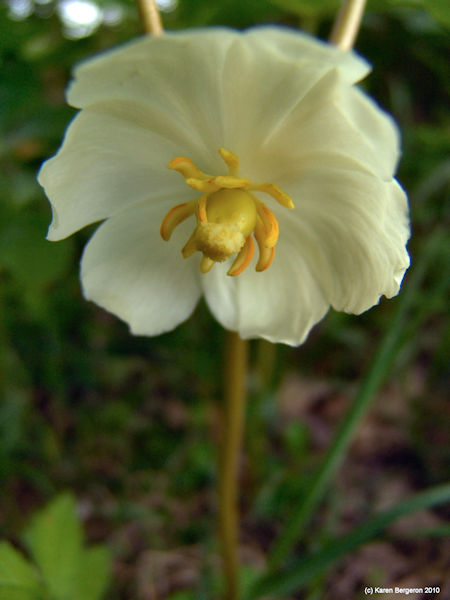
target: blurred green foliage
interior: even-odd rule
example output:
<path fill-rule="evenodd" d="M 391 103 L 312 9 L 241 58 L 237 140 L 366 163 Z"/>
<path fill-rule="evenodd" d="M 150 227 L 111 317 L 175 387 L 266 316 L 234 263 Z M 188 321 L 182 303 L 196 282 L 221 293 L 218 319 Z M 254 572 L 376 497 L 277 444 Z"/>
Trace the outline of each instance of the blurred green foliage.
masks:
<path fill-rule="evenodd" d="M 86 550 L 83 546 L 83 534 L 76 510 L 76 503 L 72 495 L 64 494 L 54 499 L 47 507 L 34 516 L 32 522 L 25 531 L 24 540 L 36 564 L 31 564 L 12 546 L 6 542 L 0 542 L 0 598 L 5 600 L 98 600 L 102 598 L 110 579 L 110 558 L 106 549 L 101 546 L 92 547 Z"/>
<path fill-rule="evenodd" d="M 154 569 L 179 573 L 159 594 L 173 600 L 213 597 L 218 585 L 213 558 L 214 485 L 223 334 L 202 303 L 191 319 L 173 332 L 154 339 L 132 338 L 123 323 L 82 299 L 78 277 L 78 260 L 92 228 L 55 245 L 44 240 L 51 212 L 35 177 L 41 162 L 55 152 L 74 111 L 64 103 L 64 90 L 75 62 L 140 34 L 137 13 L 131 0 L 96 1 L 104 17 L 89 34 L 63 23 L 59 1 L 0 4 L 0 469 L 2 534 L 16 546 L 32 512 L 63 489 L 71 488 L 85 507 L 84 520 L 90 542 L 107 541 L 116 559 L 115 589 L 110 598 L 151 598 L 145 583 Z M 326 424 L 327 397 L 336 407 L 351 396 L 400 300 L 396 298 L 357 318 L 331 312 L 303 346 L 294 350 L 281 347 L 272 353 L 256 342 L 252 347 L 251 396 L 249 407 L 247 476 L 243 484 L 244 536 L 250 551 L 268 548 L 279 526 L 279 516 L 287 514 L 317 465 L 323 450 L 314 431 L 315 418 Z M 412 267 L 439 226 L 448 221 L 449 152 L 448 80 L 448 10 L 441 1 L 370 0 L 356 47 L 375 67 L 363 87 L 394 115 L 402 130 L 404 152 L 398 177 L 410 195 L 413 235 L 410 245 Z M 413 318 L 406 326 L 392 366 L 389 386 L 400 394 L 407 409 L 395 423 L 399 437 L 408 441 L 397 469 L 405 468 L 418 492 L 445 479 L 447 461 L 443 420 L 449 338 L 445 336 L 449 247 L 443 244 L 413 297 Z M 335 0 L 222 0 L 181 0 L 162 16 L 167 29 L 217 24 L 241 27 L 271 22 L 307 29 L 326 39 L 338 4 Z M 278 390 L 294 375 L 319 399 L 307 421 L 280 405 Z M 303 546 L 313 549 L 335 529 L 345 506 L 337 483 Z M 0 547 L 24 578 L 35 582 L 35 569 L 10 545 Z M 36 546 L 40 533 L 37 525 L 27 540 L 39 568 L 45 569 Z M 170 548 L 191 548 L 193 553 L 169 555 Z M 105 15 L 112 4 L 120 18 L 108 20 Z M 191 571 L 201 571 L 201 582 L 188 576 Z M 246 575 L 251 582 L 256 567 Z"/>

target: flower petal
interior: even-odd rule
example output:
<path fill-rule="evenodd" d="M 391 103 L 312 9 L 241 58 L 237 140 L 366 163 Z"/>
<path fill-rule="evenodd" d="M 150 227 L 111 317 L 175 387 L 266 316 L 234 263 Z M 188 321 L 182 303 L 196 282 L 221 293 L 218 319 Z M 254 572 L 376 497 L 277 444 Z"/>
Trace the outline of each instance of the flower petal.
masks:
<path fill-rule="evenodd" d="M 328 305 L 320 288 L 315 280 L 307 262 L 290 239 L 285 238 L 278 244 L 274 260 L 270 268 L 263 272 L 256 272 L 254 268 L 256 260 L 238 277 L 227 277 L 228 263 L 218 264 L 201 280 L 207 304 L 214 316 L 225 328 L 236 331 L 245 339 L 261 337 L 270 341 L 283 343 L 293 346 L 301 344 L 311 329 L 327 313 Z"/>
<path fill-rule="evenodd" d="M 335 73 L 330 73 L 316 85 L 284 121 L 267 142 L 273 151 L 278 147 L 285 157 L 285 170 L 307 169 L 311 164 L 322 164 L 329 157 L 331 166 L 334 159 L 340 160 L 344 158 L 351 159 L 353 163 L 361 169 L 369 171 L 386 180 L 390 179 L 396 167 L 399 154 L 399 137 L 398 130 L 392 119 L 362 92 L 356 88 L 343 87 Z M 291 150 L 287 155 L 286 149 Z"/>
<path fill-rule="evenodd" d="M 60 153 L 42 166 L 39 178 L 51 200 L 54 216 L 48 239 L 61 239 L 85 225 L 106 218 L 85 249 L 82 261 L 82 278 L 85 295 L 128 322 L 135 334 L 155 335 L 173 328 L 190 315 L 203 289 L 211 311 L 225 327 L 238 331 L 243 338 L 260 337 L 293 345 L 303 342 L 311 327 L 323 317 L 330 304 L 336 309 L 359 313 L 376 303 L 382 294 L 389 297 L 397 293 L 409 259 L 405 246 L 409 233 L 405 193 L 392 177 L 398 159 L 398 133 L 391 119 L 352 84 L 369 71 L 365 60 L 303 34 L 271 26 L 240 32 L 224 29 L 209 29 L 147 37 L 87 62 L 78 68 L 67 98 L 73 105 L 83 109 L 70 126 Z M 217 150 L 224 147 L 240 156 L 240 175 L 262 184 L 270 181 L 292 197 L 296 208 L 289 212 L 261 193 L 255 192 L 275 212 L 281 228 L 273 265 L 257 274 L 251 266 L 234 278 L 226 275 L 232 258 L 201 276 L 199 253 L 185 261 L 179 254 L 193 228 L 192 218 L 178 226 L 169 244 L 162 241 L 157 230 L 168 209 L 198 196 L 165 166 L 175 157 L 188 156 L 205 174 L 226 175 L 226 168 Z"/>
<path fill-rule="evenodd" d="M 251 178 L 258 178 L 260 172 L 265 169 L 260 164 L 261 149 L 267 146 L 269 137 L 304 100 L 312 89 L 332 70 L 333 66 L 325 62 L 309 62 L 281 60 L 278 51 L 269 45 L 259 44 L 249 44 L 246 37 L 237 37 L 228 50 L 223 67 L 222 84 L 223 119 L 225 136 L 224 145 L 232 149 L 240 158 L 240 172 Z"/>
<path fill-rule="evenodd" d="M 169 161 L 181 147 L 195 155 L 199 150 L 182 129 L 177 127 L 161 113 L 156 113 L 149 108 L 127 102 L 112 101 L 97 104 L 84 110 L 75 117 L 68 130 L 63 145 L 58 154 L 43 165 L 39 174 L 39 179 L 52 203 L 53 218 L 48 235 L 49 240 L 62 239 L 88 224 L 107 217 L 133 203 L 157 196 L 171 193 L 176 201 L 190 196 L 183 183 L 166 168 Z"/>
<path fill-rule="evenodd" d="M 351 82 L 367 73 L 369 66 L 363 59 L 305 34 L 278 27 L 255 27 L 244 33 L 222 28 L 170 33 L 160 37 L 149 36 L 81 64 L 75 72 L 75 78 L 68 92 L 68 100 L 74 106 L 83 108 L 99 102 L 124 100 L 151 106 L 174 121 L 203 147 L 195 158 L 203 164 L 204 170 L 218 172 L 222 165 L 216 158 L 217 148 L 225 145 L 244 158 L 241 166 L 252 178 L 252 154 L 279 122 L 285 118 L 319 80 L 332 70 L 336 71 L 342 81 Z"/>
<path fill-rule="evenodd" d="M 129 324 L 132 333 L 139 335 L 156 335 L 171 330 L 190 316 L 201 294 L 199 279 L 199 261 L 193 258 L 187 261 L 182 258 L 180 248 L 189 235 L 193 224 L 185 223 L 179 226 L 173 236 L 173 243 L 166 243 L 160 238 L 158 229 L 165 212 L 170 205 L 165 198 L 158 202 L 135 205 L 109 219 L 98 228 L 84 250 L 81 266 L 81 278 L 85 297 L 121 318 Z"/>
<path fill-rule="evenodd" d="M 397 293 L 404 273 L 409 265 L 409 258 L 405 245 L 409 237 L 408 211 L 406 195 L 396 181 L 385 182 L 367 173 L 341 169 L 317 168 L 306 173 L 294 183 L 284 188 L 292 197 L 296 206 L 289 214 L 278 213 L 281 232 L 286 232 L 296 242 L 297 252 L 302 254 L 307 261 L 328 302 L 337 310 L 358 314 L 378 303 L 381 295 L 391 297 Z"/>
<path fill-rule="evenodd" d="M 369 63 L 362 57 L 352 51 L 345 51 L 329 43 L 316 38 L 306 33 L 284 27 L 263 26 L 248 29 L 248 38 L 254 38 L 256 43 L 263 45 L 270 45 L 277 52 L 279 57 L 296 62 L 311 62 L 328 64 L 332 68 L 337 67 L 341 77 L 348 83 L 357 82 L 367 75 L 371 68 Z"/>
<path fill-rule="evenodd" d="M 236 35 L 230 31 L 218 29 L 203 32 L 171 34 L 167 33 L 162 37 L 147 36 L 111 52 L 105 53 L 80 65 L 75 71 L 75 78 L 68 91 L 68 102 L 77 108 L 84 108 L 95 103 L 113 100 L 131 101 L 144 106 L 150 106 L 175 122 L 190 135 L 196 138 L 199 144 L 204 146 L 204 155 L 217 154 L 217 149 L 223 145 L 223 129 L 221 115 L 221 85 L 222 65 L 228 46 Z"/>
<path fill-rule="evenodd" d="M 362 75 L 367 69 L 366 62 L 306 35 L 275 27 L 262 27 L 242 33 L 220 28 L 183 33 L 167 34 L 159 38 L 149 36 L 88 61 L 77 68 L 67 97 L 71 103 L 84 109 L 70 125 L 65 141 L 58 155 L 43 165 L 38 177 L 53 205 L 53 221 L 47 238 L 54 240 L 61 239 L 90 223 L 110 216 L 127 205 L 169 190 L 176 194 L 181 185 L 164 167 L 176 155 L 192 155 L 205 172 L 219 173 L 224 169 L 216 150 L 225 145 L 243 157 L 241 168 L 252 178 L 265 171 L 266 163 L 260 149 L 271 134 L 302 102 L 331 70 L 339 71 L 341 79 Z"/>

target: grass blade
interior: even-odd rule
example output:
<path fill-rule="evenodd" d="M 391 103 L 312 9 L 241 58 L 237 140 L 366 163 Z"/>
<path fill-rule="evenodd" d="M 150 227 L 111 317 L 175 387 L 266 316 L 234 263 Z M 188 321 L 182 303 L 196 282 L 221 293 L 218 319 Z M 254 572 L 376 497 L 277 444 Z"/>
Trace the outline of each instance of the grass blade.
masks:
<path fill-rule="evenodd" d="M 398 519 L 411 513 L 450 501 L 450 484 L 445 484 L 428 489 L 394 505 L 389 509 L 377 514 L 360 526 L 356 527 L 346 535 L 328 542 L 322 550 L 315 554 L 295 563 L 292 567 L 283 571 L 267 575 L 257 581 L 246 596 L 246 600 L 269 597 L 273 594 L 291 594 L 298 590 L 325 569 L 362 545 L 377 537 L 392 523 Z"/>

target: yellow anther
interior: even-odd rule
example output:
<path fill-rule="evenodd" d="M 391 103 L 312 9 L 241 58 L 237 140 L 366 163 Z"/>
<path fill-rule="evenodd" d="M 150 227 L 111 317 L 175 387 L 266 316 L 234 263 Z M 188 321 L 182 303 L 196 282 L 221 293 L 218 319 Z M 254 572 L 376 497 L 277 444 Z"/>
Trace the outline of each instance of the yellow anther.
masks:
<path fill-rule="evenodd" d="M 183 175 L 186 178 L 204 179 L 208 179 L 211 177 L 204 173 L 199 169 L 195 165 L 192 160 L 186 157 L 181 156 L 173 159 L 168 163 L 168 168 L 176 171 Z"/>
<path fill-rule="evenodd" d="M 215 261 L 210 258 L 206 256 L 203 256 L 203 257 L 200 264 L 200 268 L 201 272 L 205 274 L 206 273 L 211 269 L 214 264 Z"/>
<path fill-rule="evenodd" d="M 229 169 L 230 175 L 237 175 L 239 167 L 239 159 L 235 154 L 228 150 L 224 148 L 219 148 L 219 153 L 222 158 L 227 165 Z"/>
<path fill-rule="evenodd" d="M 188 258 L 191 256 L 198 250 L 197 245 L 195 239 L 195 231 L 194 231 L 181 251 L 184 258 Z"/>
<path fill-rule="evenodd" d="M 280 204 L 288 208 L 294 208 L 292 199 L 275 185 L 270 183 L 254 184 L 250 179 L 238 177 L 239 160 L 237 156 L 225 148 L 220 148 L 218 152 L 228 167 L 228 175 L 211 176 L 200 170 L 189 158 L 181 156 L 173 159 L 167 166 L 183 175 L 187 185 L 203 194 L 199 199 L 178 205 L 171 209 L 162 222 L 160 231 L 163 239 L 167 241 L 175 227 L 191 215 L 196 214 L 197 226 L 182 250 L 183 257 L 188 258 L 198 251 L 203 254 L 200 265 L 201 273 L 207 273 L 216 262 L 223 262 L 235 254 L 235 259 L 227 274 L 233 277 L 241 274 L 251 262 L 254 254 L 253 234 L 259 249 L 259 258 L 256 267 L 256 271 L 263 271 L 269 267 L 273 259 L 279 234 L 279 224 L 273 212 L 249 191 L 258 191 L 267 193 Z"/>
<path fill-rule="evenodd" d="M 267 269 L 271 264 L 273 260 L 275 252 L 275 246 L 271 247 L 267 247 L 265 244 L 266 235 L 264 226 L 259 219 L 255 227 L 254 236 L 258 245 L 259 253 L 259 259 L 255 268 L 256 272 L 261 272 Z"/>
<path fill-rule="evenodd" d="M 203 180 L 195 178 L 187 178 L 185 181 L 188 186 L 197 191 L 208 194 L 220 189 L 220 185 L 215 183 L 215 178 L 210 178 L 206 180 Z"/>
<path fill-rule="evenodd" d="M 208 196 L 207 195 L 203 195 L 198 201 L 198 220 L 202 222 L 207 222 L 207 219 L 206 204 Z"/>
<path fill-rule="evenodd" d="M 265 234 L 264 245 L 267 247 L 274 247 L 277 242 L 279 234 L 279 229 L 278 222 L 272 212 L 264 203 L 260 201 L 255 199 L 257 212 L 264 226 Z"/>
<path fill-rule="evenodd" d="M 255 268 L 256 272 L 261 272 L 269 268 L 273 261 L 275 253 L 275 247 L 270 248 L 264 248 L 260 254 L 258 262 Z"/>
<path fill-rule="evenodd" d="M 195 212 L 195 200 L 194 202 L 182 203 L 172 208 L 162 221 L 160 229 L 160 235 L 165 241 L 169 240 L 173 231 L 178 225 Z"/>
<path fill-rule="evenodd" d="M 214 183 L 220 188 L 231 189 L 250 189 L 251 185 L 251 181 L 249 179 L 236 177 L 229 175 L 231 176 L 218 176 L 213 179 Z"/>
<path fill-rule="evenodd" d="M 231 276 L 236 276 L 242 273 L 247 267 L 250 263 L 253 257 L 254 253 L 254 243 L 252 237 L 249 235 L 246 240 L 244 245 L 237 256 L 231 267 L 228 271 L 227 274 Z"/>
<path fill-rule="evenodd" d="M 269 183 L 265 183 L 252 186 L 250 189 L 254 191 L 261 191 L 266 193 L 270 195 L 279 203 L 287 208 L 292 209 L 294 208 L 294 204 L 290 196 L 281 190 L 276 185 Z"/>

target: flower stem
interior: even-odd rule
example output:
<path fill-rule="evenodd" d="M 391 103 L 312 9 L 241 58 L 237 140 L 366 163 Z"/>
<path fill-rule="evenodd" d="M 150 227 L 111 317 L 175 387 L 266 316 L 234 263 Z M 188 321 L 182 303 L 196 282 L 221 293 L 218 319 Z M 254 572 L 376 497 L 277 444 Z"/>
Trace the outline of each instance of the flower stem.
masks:
<path fill-rule="evenodd" d="M 344 0 L 336 19 L 330 37 L 330 42 L 345 50 L 350 50 L 354 44 L 360 25 L 364 10 L 366 0 Z"/>
<path fill-rule="evenodd" d="M 155 0 L 137 0 L 143 31 L 158 37 L 160 35 L 164 32 L 158 7 Z"/>
<path fill-rule="evenodd" d="M 219 520 L 225 591 L 224 599 L 229 600 L 237 600 L 239 596 L 239 588 L 238 577 L 239 569 L 238 548 L 239 526 L 238 499 L 238 464 L 243 435 L 245 410 L 248 343 L 240 338 L 238 334 L 233 332 L 228 332 L 226 342 L 224 385 L 224 403 L 222 427 L 222 438 L 219 471 Z"/>

